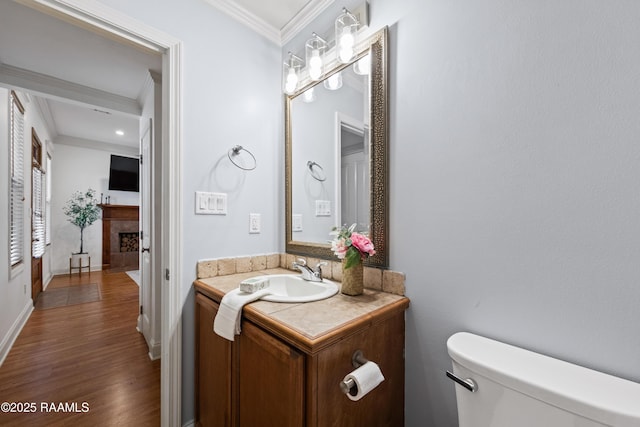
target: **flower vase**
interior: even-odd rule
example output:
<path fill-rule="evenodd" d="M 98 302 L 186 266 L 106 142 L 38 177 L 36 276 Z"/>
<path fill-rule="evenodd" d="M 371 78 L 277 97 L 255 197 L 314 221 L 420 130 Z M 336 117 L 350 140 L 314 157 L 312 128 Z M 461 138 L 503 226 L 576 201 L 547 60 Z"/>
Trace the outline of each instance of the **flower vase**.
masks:
<path fill-rule="evenodd" d="M 342 281 L 341 292 L 344 294 L 354 296 L 362 294 L 364 286 L 363 283 L 363 264 L 360 262 L 357 263 L 348 268 L 345 268 L 345 262 L 343 259 L 342 266 Z"/>

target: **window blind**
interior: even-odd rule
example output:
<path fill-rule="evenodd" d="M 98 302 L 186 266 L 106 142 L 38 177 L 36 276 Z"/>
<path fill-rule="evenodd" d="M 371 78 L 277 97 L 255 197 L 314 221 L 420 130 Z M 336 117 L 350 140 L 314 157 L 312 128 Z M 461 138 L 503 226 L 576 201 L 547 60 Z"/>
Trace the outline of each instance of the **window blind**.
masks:
<path fill-rule="evenodd" d="M 46 184 L 45 189 L 45 244 L 47 245 L 51 244 L 51 205 L 52 183 L 51 179 L 52 175 L 52 161 L 51 157 L 47 154 L 46 165 L 46 171 L 45 180 Z"/>
<path fill-rule="evenodd" d="M 14 92 L 11 92 L 10 101 L 10 127 L 11 125 L 10 136 L 11 140 L 10 147 L 10 172 L 11 176 L 10 191 L 10 264 L 12 267 L 24 261 L 24 109 Z"/>
<path fill-rule="evenodd" d="M 45 174 L 38 168 L 34 167 L 32 174 L 32 187 L 33 185 L 32 199 L 32 257 L 37 258 L 42 257 L 45 251 L 45 240 L 44 205 L 43 195 L 44 180 Z"/>

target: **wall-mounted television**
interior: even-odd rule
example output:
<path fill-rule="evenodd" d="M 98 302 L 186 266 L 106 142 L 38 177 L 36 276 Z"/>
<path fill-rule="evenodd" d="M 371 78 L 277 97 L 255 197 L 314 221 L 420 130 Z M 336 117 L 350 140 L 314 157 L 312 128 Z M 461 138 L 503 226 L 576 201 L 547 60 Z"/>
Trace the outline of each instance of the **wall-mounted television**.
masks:
<path fill-rule="evenodd" d="M 139 159 L 137 158 L 125 157 L 112 154 L 110 161 L 109 180 L 108 189 L 111 190 L 139 192 Z"/>

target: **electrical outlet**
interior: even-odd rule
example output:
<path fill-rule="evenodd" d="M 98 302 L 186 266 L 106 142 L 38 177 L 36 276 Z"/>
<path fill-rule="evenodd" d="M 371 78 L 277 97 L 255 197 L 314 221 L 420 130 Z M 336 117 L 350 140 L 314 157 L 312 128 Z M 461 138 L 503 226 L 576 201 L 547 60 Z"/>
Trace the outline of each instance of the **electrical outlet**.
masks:
<path fill-rule="evenodd" d="M 256 234 L 261 232 L 261 215 L 258 213 L 250 213 L 249 217 L 249 233 L 252 234 Z"/>

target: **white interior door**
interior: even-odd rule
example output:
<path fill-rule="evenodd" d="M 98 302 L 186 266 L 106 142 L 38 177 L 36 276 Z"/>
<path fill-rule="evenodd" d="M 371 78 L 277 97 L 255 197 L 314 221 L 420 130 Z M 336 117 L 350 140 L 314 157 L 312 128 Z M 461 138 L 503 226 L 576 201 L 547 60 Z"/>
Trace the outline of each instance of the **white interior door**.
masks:
<path fill-rule="evenodd" d="M 369 154 L 367 130 L 363 123 L 342 113 L 336 113 L 336 157 L 338 166 L 336 180 L 337 185 L 336 192 L 338 219 L 337 226 L 357 224 L 356 231 L 367 234 L 370 226 L 369 185 Z"/>
<path fill-rule="evenodd" d="M 342 175 L 341 179 L 342 185 L 341 193 L 342 203 L 342 222 L 348 226 L 355 223 L 358 224 L 357 230 L 362 232 L 367 231 L 369 216 L 369 209 L 366 189 L 368 184 L 367 177 L 367 164 L 363 151 L 359 151 L 342 157 Z"/>
<path fill-rule="evenodd" d="M 151 162 L 152 122 L 150 118 L 148 125 L 144 131 L 141 140 L 141 152 L 140 175 L 141 179 L 140 234 L 140 305 L 141 305 L 138 323 L 138 329 L 142 332 L 149 347 L 151 354 L 153 345 L 153 325 L 151 313 L 154 308 L 152 300 L 151 259 L 150 249 L 151 247 L 151 185 Z"/>

